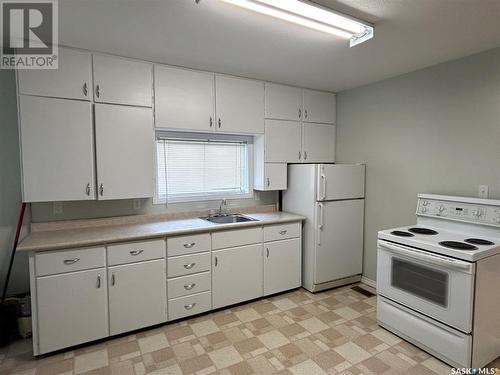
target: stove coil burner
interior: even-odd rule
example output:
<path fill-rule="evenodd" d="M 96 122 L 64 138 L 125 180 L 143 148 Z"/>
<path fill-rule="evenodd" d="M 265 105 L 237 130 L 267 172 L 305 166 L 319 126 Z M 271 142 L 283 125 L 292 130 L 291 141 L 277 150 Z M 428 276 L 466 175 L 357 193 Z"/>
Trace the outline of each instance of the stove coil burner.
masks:
<path fill-rule="evenodd" d="M 465 240 L 465 242 L 471 244 L 476 245 L 489 246 L 494 245 L 494 242 L 487 240 L 476 238 L 469 238 Z"/>
<path fill-rule="evenodd" d="M 415 227 L 408 229 L 408 231 L 413 233 L 425 235 L 437 235 L 438 233 L 437 231 L 430 229 L 426 228 Z"/>
<path fill-rule="evenodd" d="M 392 231 L 391 234 L 394 235 L 402 237 L 411 237 L 415 236 L 411 233 L 405 231 L 401 231 L 395 230 L 396 231 Z"/>
<path fill-rule="evenodd" d="M 479 249 L 475 246 L 467 243 L 454 241 L 441 241 L 443 242 L 439 242 L 439 244 L 445 247 L 460 250 L 475 250 Z"/>

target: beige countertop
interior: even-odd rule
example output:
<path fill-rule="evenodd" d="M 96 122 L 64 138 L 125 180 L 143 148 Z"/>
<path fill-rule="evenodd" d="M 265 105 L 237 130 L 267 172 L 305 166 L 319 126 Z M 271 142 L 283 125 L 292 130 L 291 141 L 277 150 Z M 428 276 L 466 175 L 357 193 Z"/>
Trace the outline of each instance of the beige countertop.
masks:
<path fill-rule="evenodd" d="M 224 230 L 291 222 L 304 220 L 304 216 L 283 212 L 269 212 L 265 213 L 252 213 L 244 215 L 259 220 L 239 223 L 221 224 L 215 224 L 199 218 L 193 218 L 177 220 L 169 220 L 145 223 L 139 223 L 101 226 L 32 232 L 18 244 L 17 251 L 42 251 L 101 245 L 110 243 L 172 236 Z"/>

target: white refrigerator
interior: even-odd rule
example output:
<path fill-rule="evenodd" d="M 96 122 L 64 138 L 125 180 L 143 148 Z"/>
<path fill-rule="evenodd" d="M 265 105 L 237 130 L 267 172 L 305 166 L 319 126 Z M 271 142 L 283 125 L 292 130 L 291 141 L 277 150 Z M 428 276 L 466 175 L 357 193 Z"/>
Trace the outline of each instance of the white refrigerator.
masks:
<path fill-rule="evenodd" d="M 302 284 L 308 291 L 315 292 L 330 288 L 355 282 L 361 280 L 363 247 L 364 207 L 365 185 L 365 165 L 359 164 L 293 164 L 288 166 L 288 185 L 287 190 L 283 192 L 283 211 L 300 214 L 306 217 L 303 229 L 303 241 Z"/>

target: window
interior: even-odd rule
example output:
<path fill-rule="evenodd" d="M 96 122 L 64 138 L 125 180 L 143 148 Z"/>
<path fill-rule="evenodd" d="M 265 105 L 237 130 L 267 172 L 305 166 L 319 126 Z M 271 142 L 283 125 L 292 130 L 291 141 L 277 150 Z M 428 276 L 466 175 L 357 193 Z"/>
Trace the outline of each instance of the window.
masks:
<path fill-rule="evenodd" d="M 160 133 L 157 138 L 156 145 L 157 172 L 156 177 L 156 192 L 155 203 L 160 203 L 228 198 L 240 198 L 251 197 L 249 160 L 251 137 L 245 137 L 214 135 L 167 133 Z"/>

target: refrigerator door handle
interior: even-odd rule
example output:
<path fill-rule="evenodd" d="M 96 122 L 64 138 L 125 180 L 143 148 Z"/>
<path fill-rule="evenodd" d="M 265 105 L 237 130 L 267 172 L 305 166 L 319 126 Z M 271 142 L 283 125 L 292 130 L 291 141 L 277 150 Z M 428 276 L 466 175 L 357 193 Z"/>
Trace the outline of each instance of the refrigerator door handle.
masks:
<path fill-rule="evenodd" d="M 324 205 L 321 203 L 320 202 L 318 206 L 319 210 L 319 216 L 318 235 L 318 245 L 321 245 L 321 233 L 323 229 L 324 223 Z"/>
<path fill-rule="evenodd" d="M 321 193 L 320 200 L 324 200 L 326 197 L 326 175 L 322 173 L 320 176 L 321 180 Z"/>

